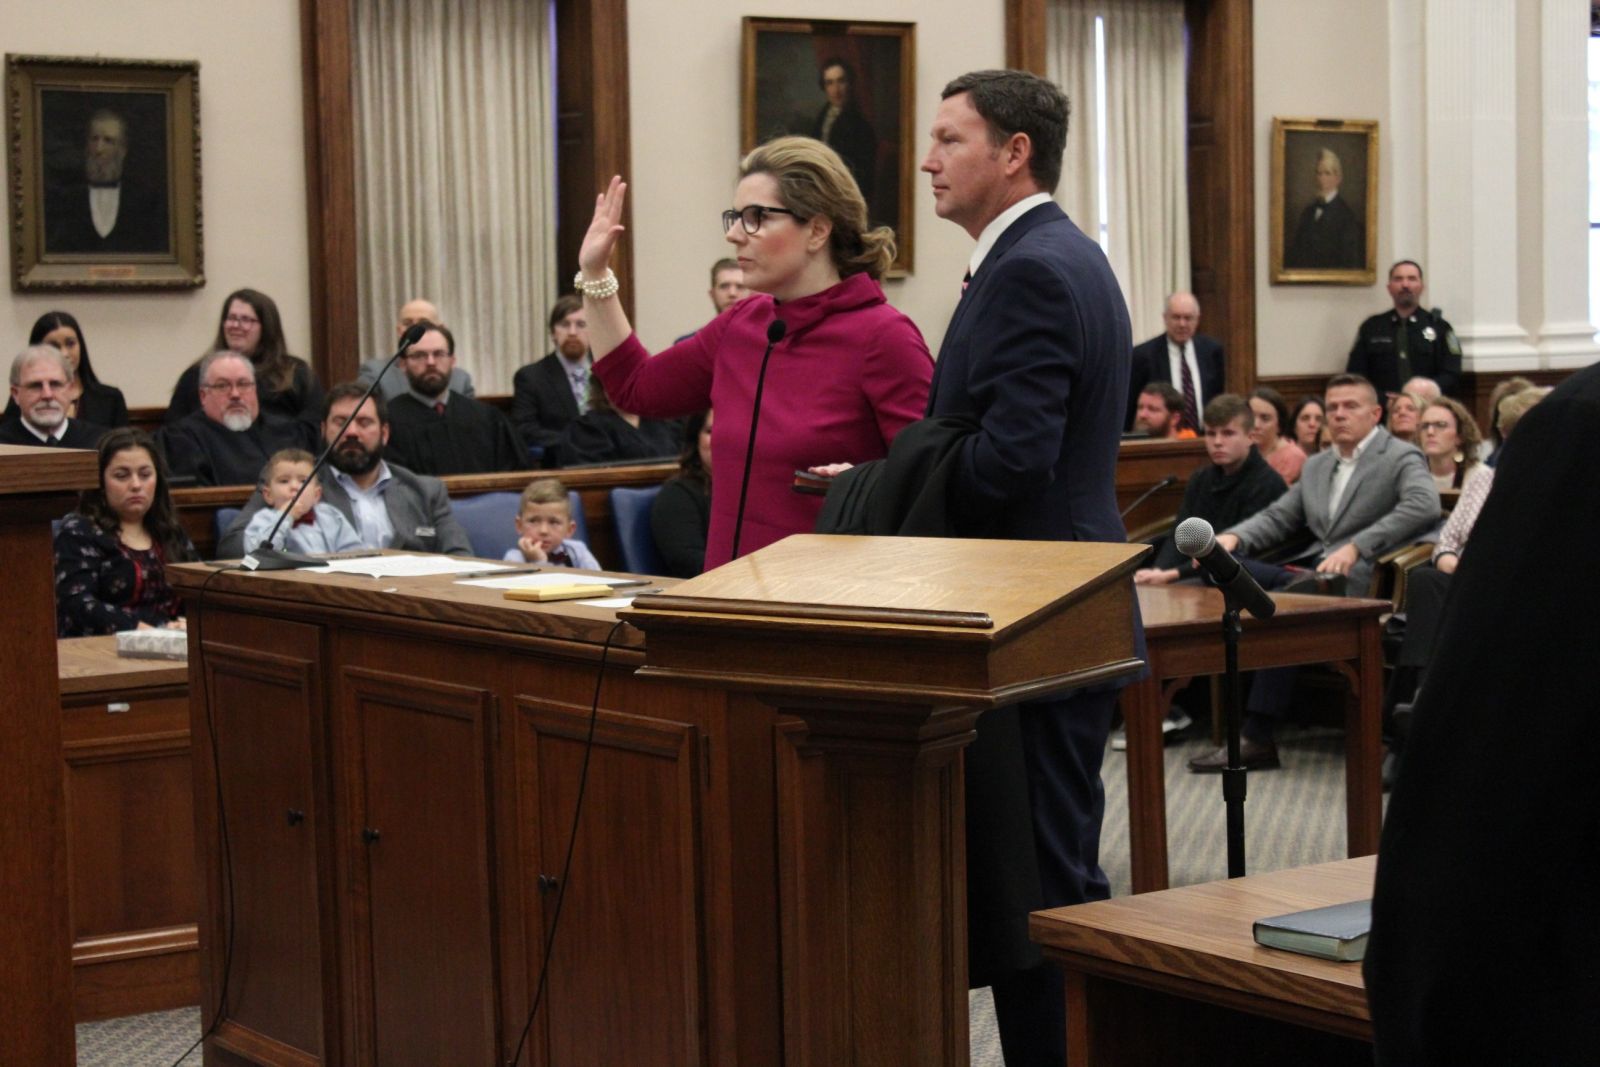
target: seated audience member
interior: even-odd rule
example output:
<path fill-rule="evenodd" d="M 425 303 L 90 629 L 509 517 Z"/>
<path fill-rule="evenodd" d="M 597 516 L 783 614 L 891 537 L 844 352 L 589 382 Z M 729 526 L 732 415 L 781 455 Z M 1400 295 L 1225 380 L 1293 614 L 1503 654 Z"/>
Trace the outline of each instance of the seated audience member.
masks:
<path fill-rule="evenodd" d="M 452 392 L 447 385 L 454 364 L 455 341 L 448 328 L 434 324 L 402 359 L 409 389 L 388 405 L 392 432 L 391 447 L 397 460 L 412 471 L 433 475 L 464 474 L 522 470 L 529 466 L 526 453 L 506 417 L 496 409 L 476 399 Z"/>
<path fill-rule="evenodd" d="M 1416 397 L 1406 393 L 1397 393 L 1388 398 L 1385 426 L 1389 433 L 1398 439 L 1413 444 L 1417 444 L 1418 423 L 1425 402 Z"/>
<path fill-rule="evenodd" d="M 289 449 L 274 454 L 263 469 L 258 487 L 265 505 L 249 522 L 243 535 L 245 551 L 252 552 L 261 547 L 276 527 L 272 548 L 300 553 L 328 553 L 362 549 L 363 544 L 351 521 L 337 509 L 321 501 L 320 484 L 313 484 L 301 494 L 300 489 L 310 477 L 316 459 L 308 451 Z M 293 504 L 287 519 L 282 513 Z"/>
<path fill-rule="evenodd" d="M 1251 437 L 1256 418 L 1251 405 L 1234 394 L 1222 394 L 1207 404 L 1203 416 L 1206 446 L 1211 465 L 1198 469 L 1189 479 L 1176 519 L 1177 524 L 1194 517 L 1203 518 L 1217 530 L 1229 528 L 1258 513 L 1285 493 L 1287 486 L 1283 478 L 1264 460 Z M 1136 572 L 1135 581 L 1140 584 L 1167 584 L 1185 577 L 1198 577 L 1200 573 L 1177 549 L 1172 536 L 1166 536 L 1159 542 L 1150 567 Z"/>
<path fill-rule="evenodd" d="M 1433 401 L 1425 408 L 1418 423 L 1419 441 L 1437 488 L 1441 490 L 1462 488 L 1466 477 L 1477 464 L 1480 435 L 1475 419 L 1461 403 L 1451 398 L 1441 398 Z"/>
<path fill-rule="evenodd" d="M 425 299 L 415 298 L 403 305 L 399 312 L 395 339 L 397 344 L 408 329 L 419 322 L 440 323 L 444 322 L 434 304 Z M 403 368 L 403 360 L 396 360 L 383 375 L 379 388 L 386 401 L 392 401 L 407 390 L 408 385 Z M 369 385 L 389 361 L 390 356 L 385 354 L 365 360 L 360 367 L 357 381 L 363 386 Z M 459 366 L 455 366 L 449 375 L 448 389 L 468 397 L 475 396 L 471 376 Z"/>
<path fill-rule="evenodd" d="M 1185 429 L 1197 430 L 1205 404 L 1225 389 L 1225 359 L 1222 345 L 1214 338 L 1197 332 L 1201 311 L 1198 301 L 1191 293 L 1177 292 L 1167 296 L 1163 313 L 1164 333 L 1138 345 L 1133 350 L 1130 370 L 1128 410 L 1125 427 L 1135 428 L 1139 397 L 1147 384 L 1166 383 L 1177 389 L 1180 399 L 1178 407 Z M 1192 410 L 1183 402 L 1185 375 L 1194 394 Z"/>
<path fill-rule="evenodd" d="M 28 347 L 13 359 L 10 374 L 10 397 L 17 414 L 0 419 L 0 444 L 94 449 L 106 429 L 81 420 L 70 418 L 66 408 L 74 377 L 64 352 L 45 343 Z"/>
<path fill-rule="evenodd" d="M 251 289 L 240 289 L 226 297 L 211 351 L 231 351 L 247 358 L 254 368 L 259 409 L 264 412 L 302 420 L 314 426 L 321 410 L 323 390 L 309 364 L 289 353 L 277 306 L 269 296 Z M 199 360 L 181 375 L 174 389 L 164 424 L 171 425 L 201 409 Z"/>
<path fill-rule="evenodd" d="M 1418 375 L 1412 377 L 1405 382 L 1400 391 L 1416 398 L 1423 403 L 1430 403 L 1437 400 L 1443 395 L 1439 384 L 1433 379 Z"/>
<path fill-rule="evenodd" d="M 1600 998 L 1600 927 L 1593 907 L 1600 890 L 1600 791 L 1594 771 L 1600 686 L 1586 627 L 1600 598 L 1600 568 L 1571 559 L 1600 524 L 1600 495 L 1573 483 L 1600 470 L 1600 365 L 1578 371 L 1523 418 L 1512 435 L 1451 594 L 1451 610 L 1439 633 L 1439 655 L 1416 702 L 1405 767 L 1384 820 L 1373 900 L 1370 941 L 1363 968 L 1379 1067 L 1452 1067 L 1487 1064 L 1549 1067 L 1600 1063 L 1600 1031 L 1590 1014 Z"/>
<path fill-rule="evenodd" d="M 1307 457 L 1324 448 L 1324 443 L 1321 437 L 1324 421 L 1323 398 L 1308 395 L 1302 398 L 1294 409 L 1291 419 L 1295 443 Z"/>
<path fill-rule="evenodd" d="M 1265 510 L 1216 536 L 1218 544 L 1231 552 L 1257 553 L 1307 532 L 1314 543 L 1288 563 L 1314 564 L 1317 573 L 1345 582 L 1345 592 L 1362 596 L 1369 587 L 1377 556 L 1412 542 L 1438 521 L 1440 497 L 1418 448 L 1397 440 L 1379 425 L 1383 409 L 1371 383 L 1357 375 L 1338 375 L 1327 386 L 1325 409 L 1333 447 L 1307 459 L 1300 480 Z M 1245 716 L 1243 762 L 1254 769 L 1279 766 L 1274 737 L 1276 720 L 1285 712 L 1292 688 L 1293 668 L 1259 672 L 1252 686 Z M 1250 568 L 1266 588 L 1283 588 L 1295 580 L 1295 571 L 1251 561 Z M 1192 772 L 1220 771 L 1227 763 L 1226 747 L 1189 762 Z"/>
<path fill-rule="evenodd" d="M 686 419 L 678 474 L 663 484 L 652 506 L 651 531 L 666 574 L 673 577 L 688 578 L 702 573 L 710 519 L 712 414 L 709 410 Z"/>
<path fill-rule="evenodd" d="M 1151 438 L 1168 439 L 1193 439 L 1197 436 L 1193 429 L 1182 424 L 1183 398 L 1172 386 L 1162 382 L 1146 385 L 1137 398 L 1134 428 L 1148 433 Z"/>
<path fill-rule="evenodd" d="M 1286 484 L 1293 484 L 1298 478 L 1307 454 L 1293 441 L 1282 435 L 1289 424 L 1288 409 L 1283 397 L 1274 389 L 1263 387 L 1252 391 L 1248 403 L 1254 417 L 1252 437 L 1262 457 L 1282 478 Z"/>
<path fill-rule="evenodd" d="M 194 548 L 182 528 L 168 491 L 162 459 L 148 435 L 136 429 L 123 428 L 107 432 L 98 445 L 99 487 L 83 492 L 78 509 L 63 520 L 54 541 L 58 637 L 73 637 L 164 626 L 183 627 L 182 604 L 166 580 L 166 564 L 196 559 Z"/>
<path fill-rule="evenodd" d="M 682 423 L 678 420 L 643 419 L 639 416 L 616 408 L 609 400 L 599 378 L 590 378 L 588 410 L 568 425 L 559 438 L 556 447 L 564 465 L 640 462 L 658 460 L 674 455 L 678 449 Z"/>
<path fill-rule="evenodd" d="M 544 563 L 567 567 L 596 570 L 601 569 L 596 559 L 584 543 L 573 538 L 577 527 L 572 515 L 567 488 L 558 480 L 551 477 L 534 480 L 523 492 L 515 524 L 518 535 L 518 545 L 507 550 L 504 557 L 505 561 Z"/>
<path fill-rule="evenodd" d="M 749 292 L 744 283 L 744 273 L 734 258 L 724 258 L 719 260 L 710 268 L 711 286 L 708 294 L 712 302 L 716 314 L 720 314 L 728 307 L 747 296 Z M 679 343 L 694 335 L 695 330 L 680 336 L 673 343 Z"/>
<path fill-rule="evenodd" d="M 1525 377 L 1515 376 L 1497 384 L 1491 393 L 1487 407 L 1489 415 L 1489 424 L 1484 441 L 1480 447 L 1480 459 L 1492 467 L 1498 462 L 1496 456 L 1506 434 L 1500 424 L 1501 404 L 1509 397 L 1517 393 L 1534 387 L 1534 383 Z"/>
<path fill-rule="evenodd" d="M 243 356 L 224 350 L 206 355 L 200 365 L 202 409 L 162 429 L 156 438 L 175 478 L 191 477 L 197 485 L 207 486 L 255 484 L 262 466 L 273 453 L 285 448 L 314 448 L 315 432 L 307 422 L 260 410 L 253 364 Z"/>
<path fill-rule="evenodd" d="M 388 408 L 379 393 L 356 409 L 366 388 L 353 382 L 335 386 L 327 395 L 322 430 L 324 444 L 337 442 L 318 478 L 322 501 L 337 510 L 355 526 L 363 548 L 471 555 L 470 539 L 451 510 L 448 494 L 439 479 L 417 474 L 385 459 L 385 450 L 389 437 Z M 258 488 L 218 543 L 218 558 L 237 558 L 243 555 L 243 534 L 265 503 Z"/>
<path fill-rule="evenodd" d="M 40 316 L 33 325 L 29 338 L 29 345 L 48 344 L 60 350 L 66 357 L 74 377 L 73 395 L 68 398 L 67 416 L 109 429 L 127 425 L 129 420 L 126 402 L 121 391 L 100 381 L 91 363 L 86 342 L 76 318 L 65 311 L 52 311 Z M 7 407 L 5 414 L 8 419 L 15 411 L 14 403 Z"/>
<path fill-rule="evenodd" d="M 513 377 L 512 419 L 522 440 L 531 453 L 539 449 L 542 465 L 549 468 L 569 462 L 557 450 L 560 435 L 568 425 L 587 409 L 589 380 L 592 363 L 587 331 L 587 324 L 581 298 L 568 293 L 556 301 L 548 318 L 553 350 L 542 359 L 519 369 Z"/>

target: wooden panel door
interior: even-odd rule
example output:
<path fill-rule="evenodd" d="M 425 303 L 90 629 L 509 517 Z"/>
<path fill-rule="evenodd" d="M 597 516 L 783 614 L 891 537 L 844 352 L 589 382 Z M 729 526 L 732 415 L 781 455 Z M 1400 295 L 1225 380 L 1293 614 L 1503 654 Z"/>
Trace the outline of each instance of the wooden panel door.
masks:
<path fill-rule="evenodd" d="M 347 847 L 365 855 L 352 864 L 354 896 L 366 903 L 365 944 L 357 946 L 357 966 L 367 971 L 369 1031 L 360 1035 L 358 1060 L 392 1067 L 496 1063 L 498 1058 L 492 874 L 489 856 L 491 834 L 489 740 L 495 698 L 489 690 L 441 683 L 395 673 L 349 667 L 342 674 L 344 736 L 352 745 L 351 822 L 345 829 Z"/>
<path fill-rule="evenodd" d="M 705 784 L 699 730 L 694 725 L 601 710 L 595 723 L 582 813 L 548 979 L 531 1046 L 540 1052 L 525 1061 L 568 1067 L 650 1066 L 685 1067 L 706 1062 L 703 917 L 699 914 L 701 798 Z M 536 988 L 572 829 L 589 728 L 589 707 L 520 694 L 516 699 L 516 760 L 528 906 L 527 989 Z"/>
<path fill-rule="evenodd" d="M 322 758 L 323 704 L 320 665 L 320 630 L 313 626 L 226 616 L 204 626 L 203 684 L 191 686 L 192 728 L 201 757 L 194 762 L 196 824 L 207 882 L 207 903 L 202 938 L 232 949 L 209 953 L 203 973 L 203 1010 L 208 1024 L 218 1008 L 224 969 L 227 974 L 224 1019 L 211 1039 L 212 1048 L 254 1062 L 318 1063 L 325 1059 L 323 922 L 318 889 L 318 828 L 324 815 L 314 769 Z M 214 728 L 216 764 L 221 768 L 221 809 L 209 746 Z M 228 637 L 258 643 L 257 649 L 229 642 Z"/>

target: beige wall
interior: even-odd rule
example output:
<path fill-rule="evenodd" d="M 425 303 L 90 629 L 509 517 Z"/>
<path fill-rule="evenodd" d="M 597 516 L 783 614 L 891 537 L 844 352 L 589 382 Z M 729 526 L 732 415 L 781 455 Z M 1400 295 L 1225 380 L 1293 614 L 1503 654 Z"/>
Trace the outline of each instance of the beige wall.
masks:
<path fill-rule="evenodd" d="M 731 202 L 739 153 L 741 16 L 774 14 L 773 5 L 750 0 L 701 4 L 697 17 L 686 17 L 681 4 L 630 2 L 629 29 L 634 174 L 630 176 L 637 259 L 636 327 L 643 341 L 653 349 L 702 324 L 711 314 L 705 270 L 731 248 L 719 238 L 717 217 Z M 916 121 L 912 133 L 919 163 L 942 84 L 965 70 L 1004 65 L 1004 9 L 1001 0 L 871 0 L 867 3 L 838 0 L 798 0 L 780 7 L 784 16 L 914 22 L 916 26 Z M 917 323 L 934 352 L 958 297 L 960 280 L 973 243 L 963 230 L 936 217 L 924 175 L 915 184 L 915 269 L 911 277 L 886 283 L 888 299 Z"/>
<path fill-rule="evenodd" d="M 237 0 L 164 0 L 159 4 L 106 0 L 7 0 L 0 26 L 0 50 L 11 53 L 200 61 L 200 82 L 206 287 L 161 294 L 67 293 L 20 294 L 7 287 L 0 295 L 0 339 L 7 359 L 24 345 L 32 322 L 44 311 L 65 308 L 80 318 L 99 377 L 123 389 L 131 405 L 165 405 L 176 377 L 213 339 L 222 297 L 235 288 L 251 286 L 271 294 L 279 305 L 293 352 L 309 351 L 309 286 L 298 6 L 288 0 L 248 3 Z"/>
<path fill-rule="evenodd" d="M 1394 234 L 1395 204 L 1390 131 L 1389 4 L 1330 4 L 1317 0 L 1274 0 L 1254 5 L 1254 78 L 1256 141 L 1257 368 L 1260 375 L 1288 375 L 1342 371 L 1360 320 L 1389 306 L 1382 275 L 1395 254 Z M 1277 285 L 1270 284 L 1269 229 L 1272 118 L 1376 119 L 1379 123 L 1378 282 L 1375 286 Z"/>

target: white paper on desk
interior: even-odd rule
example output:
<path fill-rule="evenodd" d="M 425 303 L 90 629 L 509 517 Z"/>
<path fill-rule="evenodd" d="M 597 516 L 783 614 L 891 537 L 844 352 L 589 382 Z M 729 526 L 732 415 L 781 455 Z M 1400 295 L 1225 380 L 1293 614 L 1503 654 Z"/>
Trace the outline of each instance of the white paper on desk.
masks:
<path fill-rule="evenodd" d="M 591 584 L 618 585 L 632 582 L 637 579 L 604 576 L 576 572 L 563 567 L 555 570 L 535 573 L 525 573 L 496 578 L 460 580 L 454 583 L 493 589 L 527 589 L 558 585 Z"/>
<path fill-rule="evenodd" d="M 605 609 L 617 609 L 629 607 L 633 603 L 634 595 L 618 597 L 576 601 L 575 603 L 586 606 Z"/>
<path fill-rule="evenodd" d="M 482 560 L 464 559 L 442 555 L 401 554 L 330 560 L 325 566 L 305 569 L 307 573 L 341 573 L 365 575 L 375 577 L 401 577 L 443 575 L 456 573 L 479 572 L 499 568 Z"/>

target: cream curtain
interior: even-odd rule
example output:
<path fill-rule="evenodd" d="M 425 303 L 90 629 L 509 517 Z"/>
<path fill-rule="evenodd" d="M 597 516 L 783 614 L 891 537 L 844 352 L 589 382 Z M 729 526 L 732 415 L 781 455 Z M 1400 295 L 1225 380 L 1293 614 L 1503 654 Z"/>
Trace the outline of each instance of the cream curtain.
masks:
<path fill-rule="evenodd" d="M 433 300 L 457 340 L 458 365 L 472 374 L 478 393 L 509 393 L 513 371 L 548 348 L 544 322 L 549 305 L 564 288 L 555 262 L 554 101 L 548 0 L 355 0 L 353 15 L 359 306 L 363 358 L 393 352 L 397 308 L 411 297 Z"/>
<path fill-rule="evenodd" d="M 1074 121 L 1085 134 L 1075 145 L 1069 137 L 1068 164 L 1063 186 L 1081 174 L 1097 176 L 1081 183 L 1087 192 L 1064 188 L 1056 197 L 1088 233 L 1095 233 L 1098 169 L 1094 164 L 1096 126 L 1091 118 L 1100 106 L 1095 87 L 1094 18 L 1103 19 L 1105 44 L 1105 109 L 1107 239 L 1108 255 L 1125 293 L 1136 340 L 1159 333 L 1165 294 L 1190 287 L 1189 226 L 1186 169 L 1186 67 L 1182 0 L 1054 0 L 1050 7 L 1049 73 L 1074 99 Z"/>
<path fill-rule="evenodd" d="M 1047 7 L 1047 77 L 1067 94 L 1071 110 L 1062 178 L 1054 197 L 1074 222 L 1092 238 L 1099 239 L 1099 214 L 1100 176 L 1098 162 L 1099 115 L 1097 110 L 1095 20 L 1105 0 L 1055 0 Z"/>

